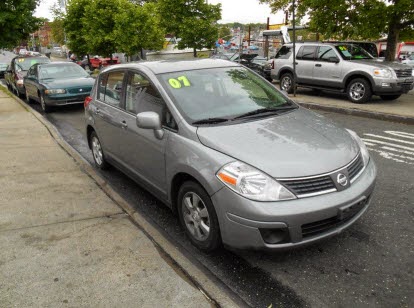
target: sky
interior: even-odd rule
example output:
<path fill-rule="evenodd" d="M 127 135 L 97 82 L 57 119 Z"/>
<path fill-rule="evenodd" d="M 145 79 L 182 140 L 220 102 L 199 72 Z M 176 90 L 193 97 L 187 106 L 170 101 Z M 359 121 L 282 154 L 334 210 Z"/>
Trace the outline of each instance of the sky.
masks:
<path fill-rule="evenodd" d="M 222 3 L 222 19 L 219 23 L 239 22 L 244 23 L 266 23 L 269 16 L 270 20 L 270 24 L 283 22 L 283 13 L 272 14 L 268 5 L 260 4 L 258 0 L 208 0 L 208 3 L 213 4 Z M 41 0 L 40 4 L 35 12 L 35 16 L 49 18 L 51 21 L 52 17 L 48 8 L 58 0 Z"/>

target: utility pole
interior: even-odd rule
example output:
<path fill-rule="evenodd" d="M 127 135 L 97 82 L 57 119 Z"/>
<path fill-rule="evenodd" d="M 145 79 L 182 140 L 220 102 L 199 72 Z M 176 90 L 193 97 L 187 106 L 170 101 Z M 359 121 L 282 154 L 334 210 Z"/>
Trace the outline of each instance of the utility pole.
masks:
<path fill-rule="evenodd" d="M 292 0 L 293 18 L 292 24 L 293 26 L 293 73 L 294 71 L 293 78 L 293 93 L 295 98 L 296 96 L 296 40 L 295 21 L 295 0 Z"/>

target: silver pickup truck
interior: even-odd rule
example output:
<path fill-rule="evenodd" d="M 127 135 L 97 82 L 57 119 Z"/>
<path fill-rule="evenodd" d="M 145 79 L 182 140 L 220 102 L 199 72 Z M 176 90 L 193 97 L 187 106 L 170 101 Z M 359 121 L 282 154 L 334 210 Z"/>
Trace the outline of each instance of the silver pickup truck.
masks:
<path fill-rule="evenodd" d="M 393 62 L 383 62 L 373 57 L 358 45 L 347 43 L 296 43 L 296 86 L 340 92 L 345 92 L 352 103 L 364 103 L 370 100 L 372 95 L 378 95 L 385 100 L 393 100 L 413 89 L 414 79 L 414 72 L 410 66 Z M 293 44 L 285 44 L 278 52 L 272 64 L 271 77 L 280 81 L 280 88 L 289 93 L 293 93 Z"/>

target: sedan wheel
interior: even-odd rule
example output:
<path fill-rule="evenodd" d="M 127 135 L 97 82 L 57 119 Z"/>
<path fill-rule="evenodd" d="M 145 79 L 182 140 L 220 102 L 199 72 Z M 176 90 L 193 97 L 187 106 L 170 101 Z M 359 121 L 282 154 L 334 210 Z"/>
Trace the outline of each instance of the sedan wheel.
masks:
<path fill-rule="evenodd" d="M 29 104 L 33 102 L 33 101 L 30 97 L 28 93 L 27 88 L 25 88 L 25 92 L 27 104 L 28 102 Z"/>
<path fill-rule="evenodd" d="M 49 113 L 51 111 L 51 107 L 46 104 L 44 99 L 43 95 L 40 95 L 40 102 L 42 110 L 46 113 Z"/>
<path fill-rule="evenodd" d="M 90 136 L 90 143 L 94 160 L 97 167 L 101 169 L 105 169 L 109 166 L 108 165 L 105 159 L 101 144 L 99 139 L 96 133 L 92 132 Z"/>
<path fill-rule="evenodd" d="M 203 188 L 195 182 L 190 181 L 183 184 L 180 189 L 178 197 L 178 208 L 180 221 L 188 236 L 193 244 L 200 249 L 206 251 L 210 251 L 214 250 L 220 246 L 221 242 L 220 232 L 217 217 L 211 200 Z"/>

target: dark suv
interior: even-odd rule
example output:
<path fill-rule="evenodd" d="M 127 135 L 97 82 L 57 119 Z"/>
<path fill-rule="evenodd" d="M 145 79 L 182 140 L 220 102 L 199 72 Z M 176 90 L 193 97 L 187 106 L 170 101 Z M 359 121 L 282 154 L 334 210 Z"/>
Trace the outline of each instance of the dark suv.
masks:
<path fill-rule="evenodd" d="M 50 59 L 44 56 L 18 56 L 13 58 L 10 65 L 8 70 L 5 75 L 5 79 L 7 87 L 18 96 L 25 96 L 25 91 L 23 83 L 23 79 L 27 74 L 27 72 L 32 65 L 39 63 L 47 63 L 51 62 Z"/>
<path fill-rule="evenodd" d="M 393 100 L 413 89 L 414 78 L 413 78 L 412 68 L 402 64 L 393 62 L 380 62 L 358 45 L 350 43 L 296 43 L 296 86 L 340 92 L 345 92 L 349 100 L 355 103 L 364 103 L 370 100 L 372 95 L 378 95 L 385 100 Z M 286 44 L 279 51 L 274 59 L 271 74 L 272 78 L 280 81 L 280 87 L 289 93 L 293 92 L 293 44 Z"/>

